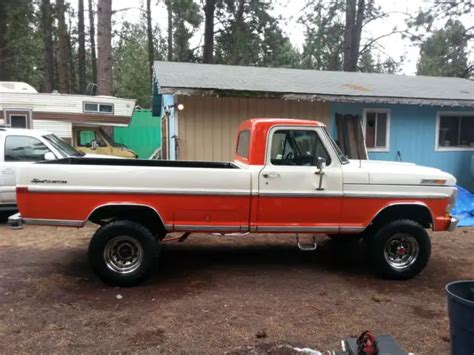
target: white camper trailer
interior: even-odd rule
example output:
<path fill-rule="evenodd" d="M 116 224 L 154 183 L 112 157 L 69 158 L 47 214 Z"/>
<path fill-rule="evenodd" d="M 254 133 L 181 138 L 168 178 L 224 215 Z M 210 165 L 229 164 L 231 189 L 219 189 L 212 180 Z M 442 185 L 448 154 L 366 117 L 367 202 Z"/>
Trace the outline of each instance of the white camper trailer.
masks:
<path fill-rule="evenodd" d="M 56 92 L 50 93 L 39 93 L 29 84 L 21 82 L 0 82 L 0 125 L 13 128 L 33 128 L 52 132 L 66 141 L 79 148 L 78 141 L 84 138 L 80 136 L 83 132 L 84 127 L 90 133 L 92 127 L 95 131 L 98 127 L 111 126 L 128 126 L 130 122 L 135 106 L 135 100 L 118 98 L 109 96 L 97 96 L 62 94 Z M 83 149 L 90 149 L 89 145 L 84 145 Z M 97 142 L 89 142 L 93 147 Z M 112 153 L 100 152 L 104 154 L 114 154 Z"/>

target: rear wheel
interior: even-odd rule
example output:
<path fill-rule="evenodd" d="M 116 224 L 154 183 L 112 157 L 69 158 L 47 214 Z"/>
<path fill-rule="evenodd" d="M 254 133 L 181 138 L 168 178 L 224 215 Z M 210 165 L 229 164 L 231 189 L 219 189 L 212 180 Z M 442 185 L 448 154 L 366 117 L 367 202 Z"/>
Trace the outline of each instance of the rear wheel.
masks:
<path fill-rule="evenodd" d="M 430 257 L 431 251 L 431 245 L 428 233 L 419 223 L 409 220 L 397 220 L 391 222 L 380 228 L 370 240 L 370 254 L 369 256 L 376 271 L 382 277 L 390 279 L 409 279 L 415 276 L 425 268 Z"/>
<path fill-rule="evenodd" d="M 93 269 L 103 281 L 115 286 L 133 286 L 148 278 L 156 265 L 159 252 L 159 242 L 153 236 L 149 230 L 138 223 L 126 220 L 119 220 L 107 224 L 98 229 L 92 238 L 89 245 L 89 259 Z"/>

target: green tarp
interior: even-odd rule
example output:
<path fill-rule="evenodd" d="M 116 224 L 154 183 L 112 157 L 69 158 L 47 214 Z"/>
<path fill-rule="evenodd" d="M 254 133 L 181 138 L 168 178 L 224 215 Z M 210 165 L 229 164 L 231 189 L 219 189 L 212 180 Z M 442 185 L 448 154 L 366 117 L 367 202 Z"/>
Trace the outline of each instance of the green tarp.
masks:
<path fill-rule="evenodd" d="M 161 118 L 152 116 L 151 110 L 141 109 L 136 109 L 132 117 L 131 124 L 127 127 L 118 127 L 114 128 L 114 138 L 115 142 L 124 144 L 137 153 L 140 159 L 148 159 L 157 149 L 161 147 Z"/>

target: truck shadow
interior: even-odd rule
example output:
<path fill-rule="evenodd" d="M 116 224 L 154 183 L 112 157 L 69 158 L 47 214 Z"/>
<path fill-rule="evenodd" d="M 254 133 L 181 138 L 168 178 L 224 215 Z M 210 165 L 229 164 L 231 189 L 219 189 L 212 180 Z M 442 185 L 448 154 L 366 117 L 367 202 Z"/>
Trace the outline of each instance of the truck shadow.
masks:
<path fill-rule="evenodd" d="M 307 270 L 313 272 L 341 272 L 345 274 L 360 275 L 368 276 L 371 272 L 367 262 L 366 251 L 363 245 L 357 241 L 337 242 L 325 238 L 319 241 L 317 251 L 302 251 L 298 249 L 295 242 L 290 243 L 287 239 L 283 242 L 274 239 L 270 242 L 257 244 L 239 243 L 199 244 L 184 244 L 172 243 L 163 245 L 158 273 L 150 282 L 162 283 L 172 279 L 187 277 L 191 274 L 197 274 L 215 271 L 215 270 L 224 271 L 229 275 L 243 273 L 247 274 L 272 273 L 279 274 L 285 270 Z"/>

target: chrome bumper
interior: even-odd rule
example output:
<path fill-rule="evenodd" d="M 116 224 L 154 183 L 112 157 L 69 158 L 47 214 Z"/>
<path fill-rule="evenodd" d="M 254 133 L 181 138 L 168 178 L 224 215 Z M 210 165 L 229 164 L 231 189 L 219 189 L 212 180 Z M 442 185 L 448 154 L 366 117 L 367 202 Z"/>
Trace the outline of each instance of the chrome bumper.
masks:
<path fill-rule="evenodd" d="M 22 218 L 20 213 L 16 213 L 8 218 L 8 225 L 10 229 L 22 229 L 23 227 L 23 218 Z"/>
<path fill-rule="evenodd" d="M 451 232 L 455 230 L 458 224 L 459 220 L 455 217 L 451 217 L 451 219 L 448 229 L 449 232 Z"/>

